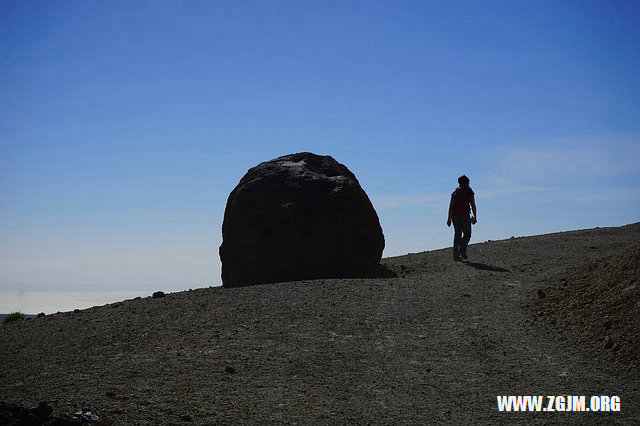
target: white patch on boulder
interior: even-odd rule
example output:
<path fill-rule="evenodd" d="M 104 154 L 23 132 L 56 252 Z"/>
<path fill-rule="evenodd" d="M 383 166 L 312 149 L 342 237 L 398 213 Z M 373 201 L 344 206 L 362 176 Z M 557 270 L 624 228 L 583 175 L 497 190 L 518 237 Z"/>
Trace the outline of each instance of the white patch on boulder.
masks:
<path fill-rule="evenodd" d="M 301 160 L 297 162 L 289 161 L 283 161 L 279 164 L 282 166 L 291 167 L 300 169 L 304 167 L 306 164 L 304 160 Z"/>

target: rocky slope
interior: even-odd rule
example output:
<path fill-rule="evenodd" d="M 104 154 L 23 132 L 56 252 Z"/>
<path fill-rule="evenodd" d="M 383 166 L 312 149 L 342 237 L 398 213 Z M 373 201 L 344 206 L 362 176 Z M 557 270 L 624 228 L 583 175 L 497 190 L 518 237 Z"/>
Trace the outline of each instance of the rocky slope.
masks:
<path fill-rule="evenodd" d="M 639 424 L 640 420 L 640 388 L 633 357 L 621 357 L 622 350 L 604 352 L 596 345 L 552 321 L 558 309 L 548 309 L 545 304 L 567 304 L 555 293 L 560 275 L 590 262 L 598 267 L 606 256 L 618 256 L 624 248 L 640 241 L 640 223 L 621 227 L 575 231 L 474 244 L 469 249 L 469 262 L 453 263 L 449 248 L 383 259 L 384 265 L 398 276 L 391 278 L 321 280 L 226 289 L 209 288 L 133 300 L 0 326 L 0 400 L 30 407 L 47 400 L 56 415 L 69 415 L 84 409 L 99 416 L 103 424 L 258 423 L 507 423 L 566 423 Z M 498 413 L 496 395 L 619 395 L 622 411 L 606 413 Z M 622 325 L 613 320 L 611 331 Z M 618 309 L 616 304 L 602 309 Z"/>
<path fill-rule="evenodd" d="M 598 357 L 609 362 L 619 364 L 619 368 L 628 368 L 635 376 L 640 377 L 640 241 L 614 254 L 571 268 L 549 280 L 548 291 L 541 290 L 540 309 L 546 313 L 550 324 L 570 335 L 580 344 L 595 351 Z"/>

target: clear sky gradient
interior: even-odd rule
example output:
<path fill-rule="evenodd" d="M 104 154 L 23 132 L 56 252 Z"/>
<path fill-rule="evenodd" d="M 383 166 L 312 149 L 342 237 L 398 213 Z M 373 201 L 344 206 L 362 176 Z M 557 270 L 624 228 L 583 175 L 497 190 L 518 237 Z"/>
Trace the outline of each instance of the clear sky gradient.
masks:
<path fill-rule="evenodd" d="M 0 290 L 82 290 L 183 289 L 220 284 L 219 244 L 226 197 L 249 167 L 280 155 L 302 151 L 331 155 L 354 172 L 379 213 L 387 244 L 384 257 L 449 246 L 453 231 L 445 225 L 449 197 L 459 174 L 467 174 L 476 193 L 479 217 L 471 242 L 599 226 L 622 225 L 640 220 L 640 1 L 48 1 L 8 0 L 0 2 Z"/>

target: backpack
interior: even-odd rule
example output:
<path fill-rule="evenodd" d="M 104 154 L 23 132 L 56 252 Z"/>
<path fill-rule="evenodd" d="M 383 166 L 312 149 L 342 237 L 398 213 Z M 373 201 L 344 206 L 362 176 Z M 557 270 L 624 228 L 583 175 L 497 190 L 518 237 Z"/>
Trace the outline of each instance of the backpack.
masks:
<path fill-rule="evenodd" d="M 452 205 L 452 213 L 470 213 L 470 203 L 471 195 L 474 193 L 468 189 L 456 188 L 452 195 L 453 200 Z"/>

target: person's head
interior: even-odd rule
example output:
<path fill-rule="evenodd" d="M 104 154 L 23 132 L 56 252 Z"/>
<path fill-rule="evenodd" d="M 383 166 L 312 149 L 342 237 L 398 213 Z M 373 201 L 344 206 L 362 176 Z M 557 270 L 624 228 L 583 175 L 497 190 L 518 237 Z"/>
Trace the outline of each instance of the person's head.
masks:
<path fill-rule="evenodd" d="M 461 175 L 463 176 L 459 176 L 458 179 L 459 186 L 463 187 L 464 186 L 468 186 L 470 181 L 468 177 L 465 175 Z"/>

